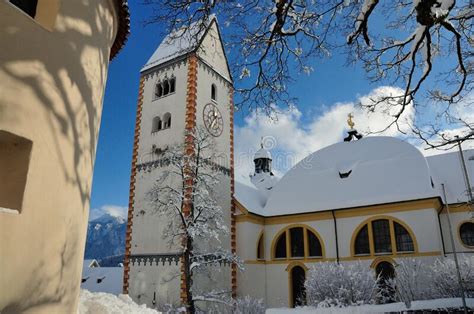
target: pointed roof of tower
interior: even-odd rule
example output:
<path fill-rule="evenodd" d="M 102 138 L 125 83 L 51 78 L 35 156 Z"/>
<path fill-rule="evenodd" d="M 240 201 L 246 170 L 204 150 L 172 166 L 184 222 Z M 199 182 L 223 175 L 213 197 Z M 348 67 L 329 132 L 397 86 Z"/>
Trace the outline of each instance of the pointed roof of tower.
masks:
<path fill-rule="evenodd" d="M 143 72 L 150 69 L 192 52 L 195 52 L 200 46 L 209 30 L 215 22 L 219 38 L 221 41 L 221 37 L 216 16 L 213 14 L 209 16 L 207 27 L 201 30 L 198 21 L 192 23 L 186 31 L 183 29 L 175 30 L 166 36 L 141 70 Z M 227 69 L 230 75 L 230 70 L 227 63 Z M 228 79 L 233 80 L 230 76 Z"/>

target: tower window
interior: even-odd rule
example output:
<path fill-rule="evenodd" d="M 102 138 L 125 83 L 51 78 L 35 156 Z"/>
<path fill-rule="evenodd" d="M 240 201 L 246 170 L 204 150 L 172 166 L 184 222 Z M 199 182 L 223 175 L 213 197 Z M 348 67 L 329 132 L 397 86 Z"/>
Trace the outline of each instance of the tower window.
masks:
<path fill-rule="evenodd" d="M 156 86 L 155 90 L 155 94 L 156 98 L 162 97 L 163 95 L 163 88 L 161 84 L 162 83 L 158 83 Z"/>
<path fill-rule="evenodd" d="M 157 83 L 155 89 L 155 99 L 157 99 L 165 96 L 175 92 L 176 86 L 176 80 L 173 76 L 173 78 L 167 79 Z"/>
<path fill-rule="evenodd" d="M 171 78 L 173 79 L 170 79 L 170 93 L 174 93 L 175 91 L 175 78 Z"/>
<path fill-rule="evenodd" d="M 0 172 L 1 176 L 0 185 L 0 208 L 10 210 L 21 211 L 29 166 L 30 157 L 32 146 L 32 142 L 27 139 L 5 131 L 0 131 Z"/>
<path fill-rule="evenodd" d="M 171 114 L 169 113 L 165 113 L 163 117 L 163 129 L 166 129 L 171 127 Z"/>
<path fill-rule="evenodd" d="M 170 91 L 169 85 L 169 81 L 167 80 L 166 79 L 163 83 L 163 96 L 168 95 Z"/>
<path fill-rule="evenodd" d="M 212 84 L 211 87 L 211 99 L 215 101 L 216 101 L 216 94 L 217 92 L 215 84 Z"/>
<path fill-rule="evenodd" d="M 152 133 L 154 133 L 160 131 L 162 128 L 162 122 L 160 117 L 158 116 L 157 116 L 153 118 L 152 123 Z"/>

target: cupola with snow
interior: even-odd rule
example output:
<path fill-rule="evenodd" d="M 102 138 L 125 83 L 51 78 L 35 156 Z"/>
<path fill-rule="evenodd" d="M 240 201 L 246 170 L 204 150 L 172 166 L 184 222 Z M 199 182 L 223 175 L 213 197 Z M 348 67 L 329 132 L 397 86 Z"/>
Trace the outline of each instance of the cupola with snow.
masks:
<path fill-rule="evenodd" d="M 271 155 L 269 151 L 263 147 L 263 143 L 260 149 L 255 153 L 254 158 L 255 169 L 255 173 L 268 173 L 273 176 L 272 172 L 271 171 L 271 165 L 272 159 Z"/>

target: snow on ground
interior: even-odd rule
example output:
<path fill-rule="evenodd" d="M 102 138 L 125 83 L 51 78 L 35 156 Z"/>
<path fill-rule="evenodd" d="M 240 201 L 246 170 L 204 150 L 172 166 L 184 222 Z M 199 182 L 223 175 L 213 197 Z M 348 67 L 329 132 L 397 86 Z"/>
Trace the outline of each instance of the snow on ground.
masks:
<path fill-rule="evenodd" d="M 91 292 L 87 290 L 81 290 L 78 310 L 78 314 L 127 314 L 131 313 L 142 314 L 159 314 L 160 312 L 145 307 L 145 305 L 139 305 L 133 302 L 131 298 L 127 295 L 122 294 L 118 296 L 112 294 L 99 292 Z"/>
<path fill-rule="evenodd" d="M 352 313 L 374 313 L 397 312 L 412 310 L 427 310 L 453 308 L 462 308 L 462 302 L 460 298 L 450 298 L 446 299 L 440 299 L 417 301 L 412 302 L 411 306 L 408 310 L 403 302 L 379 305 L 369 305 L 353 306 L 342 308 L 338 308 L 334 307 L 330 308 L 324 308 L 304 307 L 293 309 L 284 308 L 270 309 L 266 310 L 266 314 L 307 314 L 312 313 L 329 314 Z M 469 308 L 474 308 L 474 298 L 466 299 L 467 304 Z"/>

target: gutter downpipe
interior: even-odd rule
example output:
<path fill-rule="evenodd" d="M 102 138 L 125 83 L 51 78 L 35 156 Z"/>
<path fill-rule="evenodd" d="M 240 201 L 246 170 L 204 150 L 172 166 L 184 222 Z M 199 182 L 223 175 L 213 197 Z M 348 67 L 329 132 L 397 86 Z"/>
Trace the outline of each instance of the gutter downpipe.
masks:
<path fill-rule="evenodd" d="M 440 217 L 440 215 L 444 207 L 443 204 L 441 204 L 439 210 L 437 212 L 439 226 L 441 238 L 442 244 L 442 248 L 444 257 L 446 257 L 446 252 L 444 240 L 443 231 L 441 222 Z"/>
<path fill-rule="evenodd" d="M 338 243 L 338 239 L 337 224 L 335 214 L 333 209 L 331 212 L 333 217 L 334 227 L 335 232 L 336 250 L 336 261 L 339 265 L 339 254 Z"/>

